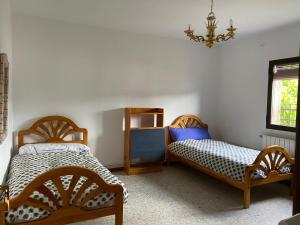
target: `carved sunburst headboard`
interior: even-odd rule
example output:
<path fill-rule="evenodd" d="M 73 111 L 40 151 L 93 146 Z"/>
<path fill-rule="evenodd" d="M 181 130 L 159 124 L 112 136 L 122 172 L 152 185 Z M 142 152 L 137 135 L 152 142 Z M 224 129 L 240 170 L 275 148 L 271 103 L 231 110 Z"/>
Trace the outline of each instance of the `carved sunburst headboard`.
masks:
<path fill-rule="evenodd" d="M 33 143 L 33 142 L 26 142 L 24 137 L 30 136 L 34 136 L 40 139 L 35 143 L 79 143 L 87 145 L 88 134 L 87 129 L 83 128 L 79 128 L 72 120 L 62 116 L 47 116 L 35 122 L 29 129 L 23 130 L 18 133 L 18 147 L 22 146 L 29 143 Z M 74 141 L 74 135 L 78 134 L 75 139 L 79 139 Z M 71 137 L 72 136 L 72 140 L 65 140 Z"/>
<path fill-rule="evenodd" d="M 171 125 L 170 126 L 170 127 L 175 128 L 184 128 L 199 127 L 208 128 L 208 125 L 201 121 L 201 120 L 198 116 L 187 114 L 189 115 L 183 115 L 175 119 Z"/>

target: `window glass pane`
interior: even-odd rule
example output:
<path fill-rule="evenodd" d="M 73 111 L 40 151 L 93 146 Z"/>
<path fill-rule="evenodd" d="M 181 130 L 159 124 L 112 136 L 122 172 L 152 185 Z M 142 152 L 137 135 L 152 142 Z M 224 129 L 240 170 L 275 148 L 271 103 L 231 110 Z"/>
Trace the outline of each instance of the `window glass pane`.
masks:
<path fill-rule="evenodd" d="M 299 63 L 291 63 L 289 64 L 285 64 L 275 65 L 273 68 L 273 75 L 272 91 L 271 114 L 271 124 L 289 127 L 295 127 L 296 125 L 297 94 L 298 88 L 298 77 Z"/>

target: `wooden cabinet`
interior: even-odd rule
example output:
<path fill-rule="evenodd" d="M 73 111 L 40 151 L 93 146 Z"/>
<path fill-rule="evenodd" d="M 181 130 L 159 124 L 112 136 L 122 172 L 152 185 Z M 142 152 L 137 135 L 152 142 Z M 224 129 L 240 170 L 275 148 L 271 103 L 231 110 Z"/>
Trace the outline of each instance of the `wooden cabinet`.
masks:
<path fill-rule="evenodd" d="M 125 108 L 125 142 L 124 151 L 125 159 L 124 166 L 127 174 L 130 175 L 152 172 L 157 172 L 161 171 L 162 167 L 162 163 L 164 162 L 165 158 L 166 141 L 165 134 L 165 128 L 163 127 L 164 111 L 162 108 Z"/>

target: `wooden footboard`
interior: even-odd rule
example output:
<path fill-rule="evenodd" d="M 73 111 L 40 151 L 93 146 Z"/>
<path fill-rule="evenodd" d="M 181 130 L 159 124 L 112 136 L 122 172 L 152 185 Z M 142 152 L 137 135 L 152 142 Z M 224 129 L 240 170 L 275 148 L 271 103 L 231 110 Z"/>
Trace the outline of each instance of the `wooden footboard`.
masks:
<path fill-rule="evenodd" d="M 245 180 L 250 182 L 251 186 L 256 186 L 260 185 L 274 182 L 284 180 L 292 179 L 293 175 L 294 159 L 290 157 L 287 151 L 283 148 L 279 146 L 270 146 L 263 149 L 257 157 L 253 164 L 247 166 L 245 176 Z M 267 178 L 261 179 L 254 179 L 256 180 L 251 179 L 251 175 L 255 170 L 259 170 L 263 171 Z M 286 173 L 282 173 L 281 170 L 286 166 L 290 166 L 290 172 Z"/>
<path fill-rule="evenodd" d="M 248 209 L 250 202 L 250 191 L 251 187 L 253 187 L 270 183 L 286 180 L 291 180 L 292 182 L 293 177 L 294 159 L 290 157 L 288 153 L 284 148 L 277 146 L 270 146 L 263 149 L 257 157 L 253 164 L 247 166 L 245 174 L 245 182 L 246 186 L 244 190 L 244 207 Z M 266 177 L 261 179 L 252 179 L 252 173 L 259 170 L 263 172 Z M 284 174 L 282 171 L 286 166 L 290 166 L 290 171 L 286 171 Z"/>
<path fill-rule="evenodd" d="M 115 215 L 115 225 L 123 225 L 123 187 L 120 185 L 112 185 L 108 184 L 97 174 L 93 171 L 82 167 L 61 167 L 49 171 L 37 177 L 28 185 L 27 185 L 17 198 L 8 200 L 5 202 L 0 203 L 0 225 L 5 225 L 5 214 L 8 208 L 13 209 L 23 205 L 31 206 L 35 208 L 40 208 L 48 212 L 48 217 L 32 222 L 22 223 L 24 225 L 44 225 L 57 224 L 61 225 L 110 215 Z M 102 193 L 116 193 L 115 201 L 113 206 L 92 210 L 86 209 L 85 204 L 97 196 Z M 32 197 L 34 192 L 38 192 L 49 198 L 56 207 L 50 207 L 50 205 Z M 72 177 L 69 186 L 65 190 L 60 177 L 71 175 Z M 61 197 L 60 201 L 47 186 L 48 182 L 52 182 Z M 84 183 L 80 186 L 77 192 L 73 192 L 77 183 L 83 176 L 85 179 Z M 97 188 L 89 192 L 89 194 L 85 195 L 85 190 L 89 188 L 92 184 L 96 184 Z"/>

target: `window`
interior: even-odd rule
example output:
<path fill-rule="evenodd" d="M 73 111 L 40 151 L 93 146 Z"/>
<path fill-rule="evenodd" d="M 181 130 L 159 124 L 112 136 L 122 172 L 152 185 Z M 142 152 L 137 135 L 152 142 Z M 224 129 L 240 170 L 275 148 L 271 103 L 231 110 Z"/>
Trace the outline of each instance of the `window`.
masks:
<path fill-rule="evenodd" d="M 279 130 L 291 131 L 295 132 L 296 120 L 297 103 L 298 89 L 299 65 L 299 60 L 298 56 L 293 58 L 290 58 L 271 61 L 269 63 L 269 74 L 268 95 L 267 116 L 267 120 L 266 122 L 267 128 Z"/>

